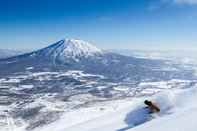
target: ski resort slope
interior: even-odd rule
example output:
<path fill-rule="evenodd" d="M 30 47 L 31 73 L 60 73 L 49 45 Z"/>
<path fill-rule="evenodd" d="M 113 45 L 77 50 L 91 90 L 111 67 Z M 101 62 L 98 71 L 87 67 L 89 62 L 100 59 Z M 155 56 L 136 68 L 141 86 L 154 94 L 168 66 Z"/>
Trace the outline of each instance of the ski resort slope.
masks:
<path fill-rule="evenodd" d="M 122 100 L 114 101 L 111 103 L 103 104 L 74 111 L 63 116 L 61 120 L 41 129 L 36 130 L 38 131 L 40 130 L 51 131 L 148 131 L 146 130 L 155 131 L 196 131 L 197 127 L 196 120 L 197 122 L 197 102 L 196 104 L 197 96 L 197 88 L 192 88 L 188 89 L 171 90 L 159 93 L 151 97 L 135 98 L 128 100 Z M 161 109 L 161 112 L 158 114 L 150 115 L 142 102 L 146 99 L 152 100 L 157 103 Z"/>
<path fill-rule="evenodd" d="M 133 128 L 127 131 L 146 131 L 147 129 L 151 131 L 196 131 L 197 127 L 197 122 L 196 124 L 197 118 L 197 102 L 196 104 L 197 96 L 197 89 L 190 89 L 186 91 L 177 92 L 179 93 L 175 95 L 174 102 L 174 108 L 171 114 L 161 117 L 146 123 L 140 126 Z"/>
<path fill-rule="evenodd" d="M 129 130 L 127 131 L 146 131 L 147 129 L 151 131 L 196 131 L 197 127 L 197 122 L 196 124 L 197 118 L 197 107 L 196 109 L 186 110 L 188 111 L 178 113 L 167 117 L 157 119 L 140 126 Z"/>

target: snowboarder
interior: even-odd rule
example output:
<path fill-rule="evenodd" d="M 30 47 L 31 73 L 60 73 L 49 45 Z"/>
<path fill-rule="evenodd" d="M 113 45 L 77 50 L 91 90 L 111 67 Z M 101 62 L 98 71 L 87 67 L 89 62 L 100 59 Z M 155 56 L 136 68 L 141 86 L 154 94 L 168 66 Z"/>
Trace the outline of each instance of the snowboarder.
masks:
<path fill-rule="evenodd" d="M 160 112 L 160 108 L 155 104 L 152 102 L 148 100 L 146 100 L 145 99 L 144 104 L 148 106 L 145 108 L 147 108 L 151 111 L 148 113 L 153 114 L 151 113 L 156 113 Z"/>

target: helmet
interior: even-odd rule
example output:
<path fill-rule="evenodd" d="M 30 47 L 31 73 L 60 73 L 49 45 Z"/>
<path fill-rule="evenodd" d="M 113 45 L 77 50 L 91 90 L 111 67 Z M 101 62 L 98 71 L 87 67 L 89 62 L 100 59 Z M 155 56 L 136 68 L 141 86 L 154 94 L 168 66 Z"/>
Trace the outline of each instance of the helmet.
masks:
<path fill-rule="evenodd" d="M 145 104 L 149 106 L 152 105 L 152 102 L 147 100 L 145 100 L 144 103 Z"/>

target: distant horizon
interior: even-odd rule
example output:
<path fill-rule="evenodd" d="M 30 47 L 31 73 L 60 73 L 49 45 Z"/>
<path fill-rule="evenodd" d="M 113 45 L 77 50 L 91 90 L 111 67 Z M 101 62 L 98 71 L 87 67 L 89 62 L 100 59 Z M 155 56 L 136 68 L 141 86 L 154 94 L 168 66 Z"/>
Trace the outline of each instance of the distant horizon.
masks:
<path fill-rule="evenodd" d="M 143 48 L 101 48 L 95 45 L 99 45 L 97 42 L 97 44 L 89 42 L 90 41 L 85 41 L 87 42 L 95 46 L 100 49 L 105 50 L 123 51 L 123 50 L 125 51 L 129 50 L 127 51 L 149 51 L 147 52 L 151 51 L 156 52 L 154 51 L 168 52 L 168 51 L 170 52 L 179 51 L 177 52 L 182 51 L 197 51 L 197 48 L 188 49 L 190 48 L 183 49 L 173 48 L 168 49 L 164 48 L 163 49 L 159 48 L 158 49 L 150 48 L 145 48 L 147 49 Z M 59 39 L 59 40 L 52 42 L 47 44 L 47 43 L 41 45 L 45 45 L 45 46 L 34 48 L 0 48 L 0 50 L 20 51 L 35 51 L 40 49 L 45 48 L 51 45 L 56 43 L 57 42 L 61 40 L 62 40 L 64 39 Z M 75 39 L 73 38 L 63 38 L 66 39 Z M 79 38 L 76 40 L 81 40 L 83 39 L 79 39 Z M 84 41 L 86 40 L 82 40 Z"/>

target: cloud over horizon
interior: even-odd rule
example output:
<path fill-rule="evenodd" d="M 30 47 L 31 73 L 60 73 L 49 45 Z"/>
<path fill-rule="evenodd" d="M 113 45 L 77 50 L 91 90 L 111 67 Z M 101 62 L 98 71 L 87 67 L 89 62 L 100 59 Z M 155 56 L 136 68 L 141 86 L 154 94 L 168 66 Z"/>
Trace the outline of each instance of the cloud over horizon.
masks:
<path fill-rule="evenodd" d="M 197 0 L 172 0 L 176 3 L 181 4 L 191 4 L 189 5 L 197 4 Z"/>
<path fill-rule="evenodd" d="M 171 2 L 177 4 L 183 4 L 192 5 L 196 5 L 197 4 L 197 0 L 160 0 L 163 2 L 169 2 L 170 3 Z"/>

